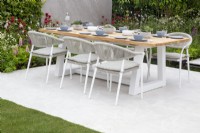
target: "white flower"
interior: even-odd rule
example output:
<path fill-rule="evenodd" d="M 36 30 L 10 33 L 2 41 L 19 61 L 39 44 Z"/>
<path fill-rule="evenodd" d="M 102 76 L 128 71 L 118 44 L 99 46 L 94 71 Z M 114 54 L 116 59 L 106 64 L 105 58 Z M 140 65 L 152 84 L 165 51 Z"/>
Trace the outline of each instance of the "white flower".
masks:
<path fill-rule="evenodd" d="M 8 22 L 6 22 L 6 24 L 4 26 L 5 29 L 9 28 L 8 27 Z"/>
<path fill-rule="evenodd" d="M 20 22 L 19 27 L 19 28 L 23 28 L 23 26 Z"/>

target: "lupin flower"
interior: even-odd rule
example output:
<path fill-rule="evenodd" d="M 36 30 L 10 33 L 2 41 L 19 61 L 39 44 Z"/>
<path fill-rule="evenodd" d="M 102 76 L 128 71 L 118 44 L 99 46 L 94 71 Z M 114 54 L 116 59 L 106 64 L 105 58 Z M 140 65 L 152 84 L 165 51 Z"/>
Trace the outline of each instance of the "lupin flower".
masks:
<path fill-rule="evenodd" d="M 29 48 L 27 44 L 26 48 L 26 52 L 29 52 Z"/>
<path fill-rule="evenodd" d="M 11 49 L 13 50 L 13 54 L 16 55 L 18 54 L 18 46 L 15 46 Z"/>
<path fill-rule="evenodd" d="M 19 46 L 22 46 L 23 44 L 22 38 L 20 36 L 19 41 Z"/>

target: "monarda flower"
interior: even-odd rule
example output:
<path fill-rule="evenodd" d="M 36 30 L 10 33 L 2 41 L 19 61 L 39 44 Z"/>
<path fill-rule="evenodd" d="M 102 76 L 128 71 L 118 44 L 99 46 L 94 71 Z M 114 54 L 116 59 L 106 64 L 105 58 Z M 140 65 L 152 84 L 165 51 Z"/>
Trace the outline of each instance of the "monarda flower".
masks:
<path fill-rule="evenodd" d="M 18 21 L 18 23 L 21 23 L 22 21 L 23 20 L 19 18 Z"/>
<path fill-rule="evenodd" d="M 15 20 L 15 18 L 16 17 L 12 16 L 10 21 L 11 21 L 12 24 Z"/>

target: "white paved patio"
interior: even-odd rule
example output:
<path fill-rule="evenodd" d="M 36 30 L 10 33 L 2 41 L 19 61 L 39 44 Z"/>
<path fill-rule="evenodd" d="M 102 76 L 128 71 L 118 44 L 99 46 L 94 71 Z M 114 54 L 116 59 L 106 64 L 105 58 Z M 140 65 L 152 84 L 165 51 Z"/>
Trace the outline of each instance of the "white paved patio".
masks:
<path fill-rule="evenodd" d="M 4 74 L 0 73 L 0 97 L 12 101 L 21 105 L 41 111 L 51 115 L 60 117 L 64 119 L 96 130 L 101 132 L 112 133 L 188 133 L 199 133 L 200 131 L 200 73 L 196 72 L 191 72 L 191 81 L 188 83 L 187 76 L 187 71 L 183 71 L 182 76 L 182 89 L 178 89 L 178 69 L 172 68 L 167 68 L 167 87 L 162 88 L 151 91 L 144 94 L 144 98 L 142 101 L 139 95 L 133 96 L 128 95 L 128 86 L 122 86 L 118 106 L 114 106 L 117 84 L 113 84 L 113 89 L 110 93 L 106 88 L 106 82 L 102 80 L 96 80 L 92 97 L 92 100 L 88 99 L 88 88 L 87 95 L 83 95 L 83 83 L 79 83 L 79 75 L 74 75 L 71 81 L 67 75 L 65 78 L 63 88 L 59 89 L 60 78 L 54 76 L 53 67 L 50 76 L 49 83 L 45 85 L 45 67 L 39 67 L 31 69 L 30 70 L 27 81 L 24 79 L 25 69 L 8 74 Z M 152 65 L 152 80 L 156 74 L 156 70 L 154 65 Z M 89 82 L 92 81 L 90 77 Z"/>

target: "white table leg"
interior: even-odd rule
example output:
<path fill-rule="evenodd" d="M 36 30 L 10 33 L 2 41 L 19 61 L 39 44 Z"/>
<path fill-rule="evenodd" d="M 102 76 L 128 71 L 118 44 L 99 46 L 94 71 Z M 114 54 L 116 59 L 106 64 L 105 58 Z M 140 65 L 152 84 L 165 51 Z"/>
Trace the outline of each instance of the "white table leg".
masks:
<path fill-rule="evenodd" d="M 139 69 L 135 69 L 134 71 L 133 69 L 132 75 L 130 80 L 129 91 L 130 96 L 131 95 L 135 95 L 137 91 L 138 92 L 141 92 L 139 91 L 140 87 L 139 89 L 140 74 L 140 70 Z M 145 47 L 144 49 L 144 47 L 135 46 L 135 51 L 140 52 L 144 52 Z M 134 56 L 134 61 L 137 62 L 141 63 L 140 62 L 142 57 L 140 56 L 136 56 L 135 58 Z"/>
<path fill-rule="evenodd" d="M 166 86 L 166 55 L 166 47 L 164 46 L 161 46 L 157 47 L 157 49 L 158 54 L 157 57 L 157 80 L 145 83 L 144 82 L 144 87 L 143 85 L 144 92 L 159 88 L 165 86 Z M 139 70 L 134 70 L 131 77 L 129 89 L 129 94 L 132 95 L 136 95 L 140 93 L 140 89 L 139 85 L 140 75 Z M 143 51 L 144 49 L 138 46 L 134 48 L 137 50 L 135 51 Z M 140 59 L 138 56 L 135 60 L 136 61 Z"/>
<path fill-rule="evenodd" d="M 165 86 L 166 86 L 166 47 L 164 46 L 160 46 L 158 47 L 157 48 L 157 65 L 158 63 L 157 67 L 157 71 L 158 81 L 159 79 L 162 83 L 163 84 L 162 87 Z"/>
<path fill-rule="evenodd" d="M 59 56 L 56 58 L 56 63 L 55 72 L 55 76 L 62 76 L 64 62 L 65 56 L 63 55 Z M 60 43 L 59 48 L 64 48 L 62 49 L 66 48 L 66 46 L 62 44 L 61 45 Z M 66 54 L 67 54 L 67 53 L 66 52 Z"/>
<path fill-rule="evenodd" d="M 61 55 L 63 56 L 58 56 L 56 60 L 55 74 L 55 76 L 62 76 L 63 69 L 64 61 L 65 56 Z"/>

